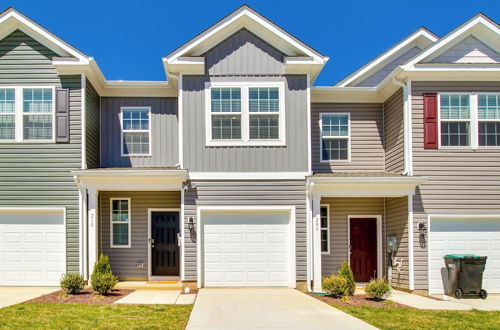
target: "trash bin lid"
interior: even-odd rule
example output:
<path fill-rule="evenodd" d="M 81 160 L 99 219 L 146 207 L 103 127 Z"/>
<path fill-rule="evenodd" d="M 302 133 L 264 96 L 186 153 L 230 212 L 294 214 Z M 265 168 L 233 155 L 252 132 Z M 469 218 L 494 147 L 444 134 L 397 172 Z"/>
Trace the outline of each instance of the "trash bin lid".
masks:
<path fill-rule="evenodd" d="M 449 259 L 463 259 L 467 257 L 472 258 L 479 258 L 481 257 L 474 254 L 448 254 L 444 256 L 444 258 Z"/>

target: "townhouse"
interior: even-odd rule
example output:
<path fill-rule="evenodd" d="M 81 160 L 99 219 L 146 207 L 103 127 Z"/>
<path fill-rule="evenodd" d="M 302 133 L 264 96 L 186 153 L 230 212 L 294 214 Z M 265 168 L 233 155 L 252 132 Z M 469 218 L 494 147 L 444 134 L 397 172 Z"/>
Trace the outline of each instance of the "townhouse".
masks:
<path fill-rule="evenodd" d="M 171 280 L 193 287 L 226 286 L 285 286 L 321 292 L 321 277 L 337 271 L 344 259 L 350 263 L 357 281 L 386 276 L 395 287 L 441 294 L 446 283 L 442 255 L 451 252 L 483 254 L 489 257 L 484 280 L 487 291 L 500 293 L 500 67 L 500 26 L 481 13 L 441 38 L 422 27 L 334 86 L 314 86 L 314 81 L 329 59 L 245 4 L 163 58 L 166 81 L 107 81 L 93 58 L 76 49 L 11 7 L 0 15 L 0 285 L 55 285 L 64 272 L 81 272 L 88 280 L 98 253 L 108 254 L 114 272 L 122 280 L 140 281 Z"/>

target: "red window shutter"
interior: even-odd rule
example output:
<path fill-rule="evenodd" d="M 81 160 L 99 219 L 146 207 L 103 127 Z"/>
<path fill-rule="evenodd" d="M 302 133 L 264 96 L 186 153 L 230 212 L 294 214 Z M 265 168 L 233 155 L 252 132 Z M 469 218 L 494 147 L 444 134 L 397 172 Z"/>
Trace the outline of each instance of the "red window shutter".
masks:
<path fill-rule="evenodd" d="M 423 94 L 424 110 L 424 149 L 438 149 L 438 118 L 437 113 L 438 109 L 437 104 L 437 94 Z"/>

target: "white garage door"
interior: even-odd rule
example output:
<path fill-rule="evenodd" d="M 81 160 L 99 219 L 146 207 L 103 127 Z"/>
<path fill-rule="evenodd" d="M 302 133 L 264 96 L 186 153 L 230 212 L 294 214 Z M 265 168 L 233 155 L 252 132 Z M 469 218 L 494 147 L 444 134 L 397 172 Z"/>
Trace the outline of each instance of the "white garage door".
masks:
<path fill-rule="evenodd" d="M 289 212 L 248 212 L 246 213 L 206 213 L 202 215 L 204 226 L 203 230 L 204 260 L 204 286 L 288 286 L 290 282 L 290 235 Z"/>
<path fill-rule="evenodd" d="M 430 263 L 430 294 L 440 294 L 444 293 L 444 286 L 447 282 L 447 274 L 443 259 L 444 255 L 452 253 L 460 253 L 475 254 L 488 257 L 485 271 L 483 277 L 483 287 L 490 293 L 500 293 L 500 219 L 498 220 L 432 220 L 430 234 L 430 249 L 429 253 Z"/>
<path fill-rule="evenodd" d="M 35 286 L 58 285 L 61 275 L 66 270 L 65 259 L 65 231 L 63 210 L 10 211 L 0 210 L 0 285 L 20 285 Z"/>

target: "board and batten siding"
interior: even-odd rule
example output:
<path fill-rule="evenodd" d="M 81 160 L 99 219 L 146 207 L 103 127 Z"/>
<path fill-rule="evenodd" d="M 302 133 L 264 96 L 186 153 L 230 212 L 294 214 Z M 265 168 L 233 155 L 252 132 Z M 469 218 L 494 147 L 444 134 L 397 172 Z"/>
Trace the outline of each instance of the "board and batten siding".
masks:
<path fill-rule="evenodd" d="M 70 121 L 70 138 L 69 143 L 0 143 L 0 207 L 66 207 L 66 224 L 67 246 L 66 263 L 68 272 L 77 272 L 79 268 L 79 213 L 78 190 L 70 171 L 81 168 L 81 75 L 58 76 L 55 68 L 52 64 L 52 58 L 58 55 L 21 31 L 16 30 L 0 41 L 0 85 L 19 86 L 50 86 L 70 88 L 70 107 L 69 111 Z"/>
<path fill-rule="evenodd" d="M 191 171 L 212 172 L 264 172 L 287 171 L 292 172 L 307 171 L 308 165 L 307 138 L 307 77 L 303 75 L 269 76 L 183 76 L 182 96 L 183 104 L 183 144 L 184 148 L 183 157 L 184 167 Z M 232 81 L 239 82 L 273 82 L 280 81 L 285 83 L 285 110 L 286 132 L 286 146 L 224 146 L 220 147 L 206 146 L 205 113 L 205 84 L 210 81 L 215 82 L 228 82 Z"/>
<path fill-rule="evenodd" d="M 385 222 L 384 217 L 384 198 L 337 198 L 323 197 L 321 200 L 321 205 L 328 205 L 330 212 L 329 222 L 330 238 L 330 254 L 322 254 L 322 275 L 327 276 L 338 272 L 343 262 L 348 260 L 348 215 L 368 215 L 373 216 L 378 215 L 382 216 L 382 221 L 383 227 Z"/>
<path fill-rule="evenodd" d="M 90 82 L 87 79 L 86 84 L 85 108 L 86 124 L 86 146 L 87 168 L 96 168 L 100 167 L 100 96 Z"/>
<path fill-rule="evenodd" d="M 500 82 L 412 82 L 412 99 L 413 169 L 414 175 L 428 177 L 428 181 L 421 185 L 417 190 L 413 200 L 414 223 L 416 229 L 419 222 L 427 222 L 427 214 L 500 214 L 500 150 L 496 148 L 479 147 L 476 151 L 470 148 L 430 149 L 424 149 L 423 114 L 423 93 L 452 92 L 487 92 L 500 93 Z M 418 244 L 418 230 L 415 230 L 415 289 L 427 290 L 427 246 Z"/>
<path fill-rule="evenodd" d="M 385 215 L 386 219 L 384 241 L 384 250 L 387 251 L 387 240 L 392 236 L 397 236 L 397 250 L 393 256 L 395 262 L 398 261 L 402 261 L 401 272 L 393 265 L 392 270 L 392 276 L 391 285 L 395 287 L 409 289 L 409 281 L 408 236 L 408 197 L 399 197 L 397 198 L 385 198 Z M 384 253 L 383 255 L 385 260 L 386 253 Z"/>
<path fill-rule="evenodd" d="M 177 98 L 130 97 L 101 97 L 101 167 L 174 167 L 179 163 L 178 148 L 178 114 L 177 110 L 178 104 Z M 121 107 L 128 107 L 131 106 L 140 106 L 151 107 L 151 116 L 150 120 L 151 128 L 151 139 L 150 144 L 151 152 L 151 156 L 121 156 L 121 130 L 120 115 Z"/>
<path fill-rule="evenodd" d="M 312 170 L 316 173 L 347 172 L 383 172 L 385 168 L 383 137 L 384 139 L 383 126 L 383 105 L 374 103 L 313 103 L 311 107 L 311 132 Z M 321 150 L 320 146 L 321 142 L 319 120 L 320 122 L 320 113 L 350 113 L 350 124 L 351 130 L 350 135 L 351 161 L 321 162 Z"/>
<path fill-rule="evenodd" d="M 99 251 L 109 256 L 110 263 L 114 274 L 122 278 L 133 280 L 147 280 L 148 274 L 148 208 L 163 208 L 180 209 L 181 205 L 180 191 L 104 191 L 99 193 L 99 232 L 98 239 Z M 110 217 L 111 198 L 130 198 L 131 212 L 131 248 L 111 248 L 110 239 L 110 228 L 111 224 Z M 142 263 L 144 267 L 138 267 L 137 263 Z"/>
<path fill-rule="evenodd" d="M 189 218 L 193 216 L 198 227 L 197 206 L 229 206 L 233 205 L 242 206 L 295 206 L 296 238 L 296 281 L 306 281 L 307 264 L 306 255 L 306 200 L 305 183 L 302 179 L 297 181 L 196 181 L 192 183 L 197 187 L 186 192 L 184 196 L 185 205 L 184 210 L 184 218 L 185 270 L 185 281 L 197 281 L 197 244 L 191 240 L 188 225 Z"/>
<path fill-rule="evenodd" d="M 404 170 L 404 106 L 403 93 L 402 89 L 400 89 L 396 92 L 384 102 L 384 125 L 385 147 L 385 172 L 402 173 Z"/>

